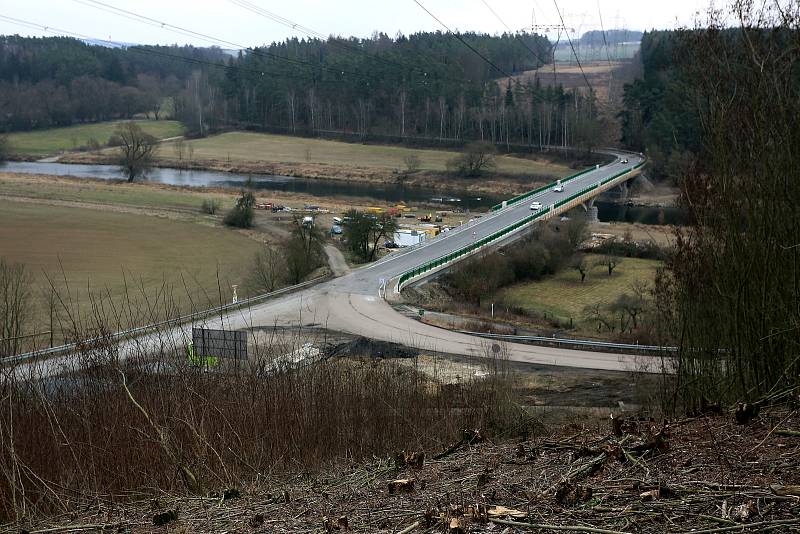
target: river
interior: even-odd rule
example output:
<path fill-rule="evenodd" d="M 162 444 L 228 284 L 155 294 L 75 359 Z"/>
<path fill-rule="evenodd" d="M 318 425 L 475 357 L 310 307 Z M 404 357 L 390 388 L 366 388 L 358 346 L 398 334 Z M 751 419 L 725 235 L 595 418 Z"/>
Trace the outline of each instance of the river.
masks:
<path fill-rule="evenodd" d="M 202 187 L 214 187 L 238 189 L 246 185 L 255 190 L 293 192 L 322 197 L 342 196 L 375 200 L 393 204 L 404 202 L 408 204 L 421 204 L 468 210 L 485 209 L 500 202 L 505 198 L 497 195 L 478 195 L 464 191 L 444 193 L 431 188 L 407 187 L 396 184 L 375 184 L 257 174 L 248 176 L 231 173 L 203 170 L 185 170 L 170 168 L 153 168 L 148 174 L 146 181 L 179 186 Z M 39 174 L 111 180 L 120 180 L 124 179 L 119 167 L 112 165 L 52 163 L 48 162 L 6 162 L 0 165 L 0 171 L 30 174 Z M 601 200 L 596 202 L 599 220 L 605 222 L 613 221 L 636 222 L 647 224 L 682 224 L 685 218 L 682 211 L 676 208 L 664 208 L 629 206 Z"/>

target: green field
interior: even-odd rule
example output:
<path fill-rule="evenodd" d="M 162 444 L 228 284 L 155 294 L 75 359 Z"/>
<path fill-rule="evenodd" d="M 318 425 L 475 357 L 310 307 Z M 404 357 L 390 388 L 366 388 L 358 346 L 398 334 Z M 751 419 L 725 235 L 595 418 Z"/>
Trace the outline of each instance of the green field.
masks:
<path fill-rule="evenodd" d="M 268 162 L 300 164 L 320 164 L 344 167 L 360 167 L 387 170 L 404 170 L 406 166 L 404 160 L 405 156 L 414 155 L 419 157 L 421 170 L 444 171 L 448 160 L 456 156 L 456 152 L 377 145 L 369 145 L 268 134 L 241 132 L 232 132 L 187 142 L 194 150 L 193 157 L 198 160 L 216 160 L 236 162 Z M 571 171 L 567 167 L 544 161 L 536 161 L 513 157 L 502 156 L 497 158 L 498 172 L 522 175 L 566 175 Z M 174 150 L 168 142 L 159 152 L 160 157 L 175 158 Z"/>
<path fill-rule="evenodd" d="M 606 268 L 601 266 L 593 267 L 587 276 L 585 282 L 581 283 L 578 271 L 568 268 L 563 269 L 555 275 L 538 282 L 527 282 L 508 287 L 498 292 L 497 301 L 509 306 L 517 306 L 533 312 L 544 312 L 566 321 L 571 318 L 578 323 L 583 319 L 585 309 L 589 306 L 612 303 L 619 295 L 629 292 L 633 283 L 639 281 L 653 282 L 656 270 L 661 265 L 659 261 L 628 258 L 624 258 L 609 278 Z M 592 265 L 598 257 L 590 254 L 586 256 L 587 265 Z"/>
<path fill-rule="evenodd" d="M 15 153 L 26 156 L 45 156 L 86 146 L 91 139 L 97 140 L 101 145 L 106 143 L 118 125 L 119 121 L 106 122 L 8 134 L 8 138 Z M 137 122 L 143 130 L 159 139 L 168 138 L 181 135 L 184 131 L 180 122 L 163 120 L 159 121 L 143 120 Z"/>
<path fill-rule="evenodd" d="M 0 200 L 0 232 L 1 254 L 7 261 L 24 263 L 34 278 L 36 286 L 33 299 L 37 304 L 37 331 L 49 330 L 49 319 L 40 288 L 47 288 L 45 273 L 52 276 L 63 295 L 67 284 L 74 301 L 79 307 L 79 314 L 85 316 L 90 310 L 89 293 L 105 294 L 118 306 L 123 302 L 126 278 L 133 298 L 140 302 L 134 307 L 141 311 L 141 287 L 150 299 L 157 296 L 164 281 L 171 289 L 167 293 L 180 311 L 188 311 L 195 307 L 202 309 L 220 301 L 218 285 L 221 285 L 222 299 L 228 302 L 231 292 L 230 285 L 244 283 L 254 255 L 260 246 L 257 242 L 229 229 L 142 215 L 73 207 L 51 206 Z M 156 316 L 172 315 L 162 303 L 156 306 Z M 142 324 L 152 318 L 139 316 L 130 322 Z"/>

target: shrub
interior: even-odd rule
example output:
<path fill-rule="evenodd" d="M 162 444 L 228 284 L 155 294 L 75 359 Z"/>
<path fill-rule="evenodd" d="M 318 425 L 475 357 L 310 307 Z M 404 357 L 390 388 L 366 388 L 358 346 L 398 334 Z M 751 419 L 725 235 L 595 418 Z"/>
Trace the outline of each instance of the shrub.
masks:
<path fill-rule="evenodd" d="M 594 251 L 600 254 L 614 256 L 647 259 L 665 261 L 669 255 L 669 250 L 662 247 L 653 241 L 642 242 L 638 242 L 627 240 L 623 241 L 613 240 L 606 240 L 599 245 Z"/>
<path fill-rule="evenodd" d="M 88 140 L 86 144 L 86 148 L 91 151 L 97 151 L 101 148 L 101 144 L 100 143 L 96 138 L 93 137 Z"/>
<path fill-rule="evenodd" d="M 5 451 L 0 456 L 0 523 L 90 506 L 101 496 L 115 499 L 177 490 L 205 494 L 211 490 L 264 482 L 264 474 L 309 470 L 341 459 L 352 463 L 411 447 L 442 451 L 468 428 L 503 431 L 512 411 L 502 367 L 483 380 L 468 379 L 459 384 L 456 396 L 412 368 L 389 360 L 372 366 L 338 358 L 295 368 L 284 358 L 315 339 L 306 337 L 250 347 L 247 367 L 221 366 L 226 372 L 209 372 L 189 365 L 181 348 L 163 345 L 159 354 L 146 354 L 138 348 L 122 362 L 115 359 L 116 346 L 113 341 L 104 349 L 79 353 L 60 369 L 63 377 L 43 387 L 41 368 L 30 369 L 35 380 L 25 380 L 14 371 L 0 376 L 0 386 L 7 409 L 0 410 L 0 437 Z"/>
<path fill-rule="evenodd" d="M 414 173 L 420 170 L 421 166 L 421 162 L 420 157 L 414 154 L 410 154 L 403 158 L 407 173 Z"/>
<path fill-rule="evenodd" d="M 220 208 L 221 204 L 218 199 L 204 199 L 201 204 L 200 212 L 214 216 Z"/>
<path fill-rule="evenodd" d="M 475 142 L 467 145 L 464 149 L 462 153 L 447 162 L 447 167 L 450 172 L 459 176 L 474 178 L 479 176 L 485 171 L 489 171 L 495 169 L 496 165 L 495 156 L 496 149 L 491 143 L 485 142 Z"/>
<path fill-rule="evenodd" d="M 242 192 L 236 204 L 226 215 L 224 219 L 224 224 L 234 227 L 243 228 L 248 228 L 252 227 L 254 215 L 255 197 L 251 192 Z"/>
<path fill-rule="evenodd" d="M 12 147 L 10 141 L 6 135 L 0 135 L 0 161 L 4 161 L 10 157 L 13 152 Z"/>

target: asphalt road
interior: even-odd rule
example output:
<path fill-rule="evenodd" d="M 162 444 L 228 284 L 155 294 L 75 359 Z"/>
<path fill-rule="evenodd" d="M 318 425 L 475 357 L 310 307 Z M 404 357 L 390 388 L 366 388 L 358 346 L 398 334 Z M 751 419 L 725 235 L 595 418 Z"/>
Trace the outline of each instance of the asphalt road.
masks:
<path fill-rule="evenodd" d="M 616 161 L 585 174 L 566 184 L 564 193 L 545 191 L 517 205 L 476 219 L 460 228 L 444 234 L 424 245 L 395 253 L 371 265 L 356 270 L 335 269 L 341 276 L 327 282 L 218 317 L 122 342 L 120 349 L 122 358 L 127 351 L 149 350 L 168 344 L 183 346 L 191 339 L 191 327 L 235 329 L 276 326 L 289 327 L 320 327 L 384 341 L 394 342 L 425 351 L 434 351 L 476 357 L 492 357 L 496 348 L 493 341 L 437 328 L 399 314 L 377 294 L 380 278 L 389 280 L 416 266 L 456 250 L 506 227 L 530 215 L 530 205 L 535 199 L 547 206 L 601 180 L 638 164 L 642 158 L 620 154 Z M 531 363 L 604 370 L 660 372 L 661 360 L 657 358 L 535 346 L 511 343 L 500 343 L 501 354 L 510 360 Z M 48 360 L 43 365 L 52 373 L 68 356 Z M 629 161 L 624 164 L 620 161 L 624 156 Z"/>
<path fill-rule="evenodd" d="M 578 177 L 566 184 L 564 192 L 558 193 L 548 190 L 538 194 L 514 206 L 490 214 L 486 214 L 470 223 L 439 236 L 427 243 L 409 250 L 394 253 L 367 267 L 355 270 L 345 277 L 339 278 L 333 283 L 333 287 L 342 292 L 369 295 L 377 294 L 380 278 L 391 279 L 426 262 L 437 258 L 464 247 L 482 238 L 490 235 L 532 214 L 530 206 L 533 201 L 538 201 L 547 206 L 567 197 L 576 192 L 626 169 L 631 169 L 643 160 L 637 156 L 619 154 L 614 162 Z M 620 163 L 623 158 L 629 161 L 625 164 Z"/>

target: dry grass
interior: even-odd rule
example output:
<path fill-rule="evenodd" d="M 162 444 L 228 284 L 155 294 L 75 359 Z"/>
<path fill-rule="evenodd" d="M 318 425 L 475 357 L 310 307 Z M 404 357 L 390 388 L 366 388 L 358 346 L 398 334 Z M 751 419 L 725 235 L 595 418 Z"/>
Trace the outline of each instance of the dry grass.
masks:
<path fill-rule="evenodd" d="M 639 281 L 653 282 L 656 269 L 662 264 L 658 261 L 629 258 L 624 258 L 611 277 L 608 276 L 606 268 L 602 266 L 594 267 L 587 276 L 585 282 L 581 283 L 579 274 L 575 269 L 566 268 L 554 275 L 538 282 L 528 282 L 508 287 L 498 292 L 497 299 L 508 306 L 513 306 L 540 313 L 545 312 L 567 322 L 571 318 L 577 323 L 583 318 L 585 307 L 597 304 L 609 304 L 622 294 L 630 291 L 632 284 Z M 586 257 L 587 264 L 591 265 L 600 257 L 589 253 Z"/>
<path fill-rule="evenodd" d="M 194 150 L 194 157 L 199 160 L 229 161 L 233 163 L 252 162 L 304 164 L 377 169 L 383 171 L 405 170 L 404 158 L 410 155 L 419 156 L 421 171 L 446 171 L 446 162 L 456 156 L 456 152 L 375 145 L 370 145 L 276 135 L 242 132 L 232 132 L 187 142 Z M 504 173 L 518 175 L 565 175 L 570 173 L 570 168 L 545 161 L 539 161 L 505 156 L 498 158 L 498 170 Z M 160 157 L 174 158 L 172 143 L 166 143 L 160 150 Z"/>
<path fill-rule="evenodd" d="M 426 448 L 423 466 L 402 466 L 383 455 L 364 463 L 346 461 L 335 467 L 293 476 L 268 477 L 244 487 L 232 498 L 201 499 L 174 492 L 155 499 L 141 498 L 131 504 L 100 498 L 83 513 L 65 513 L 48 521 L 26 522 L 15 528 L 71 528 L 89 523 L 132 532 L 315 532 L 398 533 L 409 527 L 413 533 L 577 532 L 648 533 L 796 532 L 800 525 L 798 441 L 774 431 L 798 425 L 797 413 L 784 405 L 763 410 L 761 417 L 747 425 L 735 425 L 732 414 L 708 415 L 663 423 L 631 416 L 624 420 L 618 436 L 613 434 L 606 410 L 602 424 L 585 412 L 575 412 L 569 425 L 534 426 L 523 440 L 474 439 L 441 459 L 430 461 L 439 448 Z M 414 480 L 414 488 L 407 493 L 390 493 L 389 484 L 398 479 Z M 177 509 L 177 515 L 166 527 L 154 527 L 154 517 Z M 402 449 L 420 451 L 413 437 Z"/>
<path fill-rule="evenodd" d="M 45 156 L 67 150 L 72 150 L 86 146 L 91 138 L 104 145 L 113 133 L 120 121 L 107 122 L 25 132 L 13 133 L 8 135 L 13 151 L 19 155 L 32 156 Z M 160 139 L 177 136 L 183 133 L 183 125 L 176 121 L 158 121 L 142 120 L 137 122 L 144 131 Z"/>
<path fill-rule="evenodd" d="M 119 361 L 116 345 L 101 343 L 72 357 L 58 376 L 45 377 L 34 367 L 19 369 L 19 376 L 7 370 L 0 377 L 0 521 L 29 521 L 52 513 L 68 513 L 98 502 L 120 502 L 166 492 L 189 493 L 202 500 L 211 492 L 263 483 L 281 472 L 305 472 L 336 461 L 355 462 L 390 453 L 396 448 L 442 449 L 465 427 L 492 428 L 504 408 L 504 388 L 499 374 L 445 388 L 410 367 L 383 362 L 334 360 L 294 369 L 277 364 L 277 359 L 306 340 L 297 337 L 293 346 L 271 345 L 252 349 L 249 364 L 215 369 L 212 373 L 188 365 L 180 347 L 165 346 L 159 354 L 135 353 Z"/>
<path fill-rule="evenodd" d="M 0 197 L 67 202 L 87 206 L 94 206 L 101 209 L 138 208 L 163 212 L 182 212 L 196 215 L 203 199 L 214 199 L 222 202 L 222 210 L 231 207 L 235 204 L 235 192 L 201 191 L 148 182 L 132 183 L 59 176 L 0 172 Z"/>
<path fill-rule="evenodd" d="M 45 290 L 49 285 L 46 275 L 50 277 L 61 292 L 73 299 L 73 305 L 85 313 L 89 311 L 90 294 L 102 294 L 117 303 L 124 297 L 126 286 L 134 293 L 154 294 L 165 286 L 183 289 L 186 281 L 189 292 L 180 291 L 175 302 L 178 309 L 186 310 L 192 298 L 197 306 L 229 300 L 230 284 L 243 282 L 259 244 L 246 236 L 227 229 L 158 217 L 94 209 L 15 202 L 0 199 L 0 240 L 3 256 L 7 261 L 23 263 L 34 276 L 36 285 Z M 37 292 L 37 314 L 36 331 L 50 330 L 49 312 L 41 292 Z M 222 296 L 218 290 L 218 279 L 221 284 Z"/>

